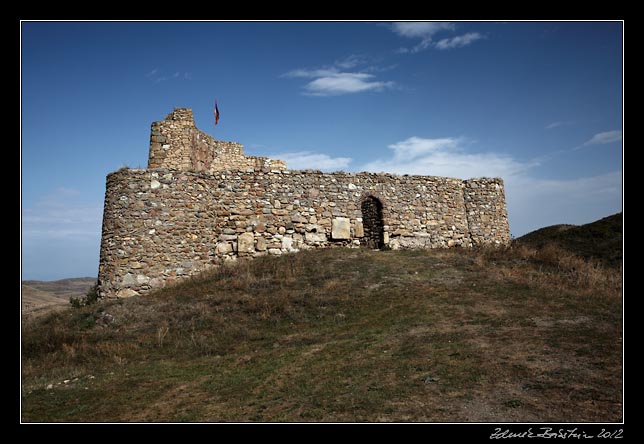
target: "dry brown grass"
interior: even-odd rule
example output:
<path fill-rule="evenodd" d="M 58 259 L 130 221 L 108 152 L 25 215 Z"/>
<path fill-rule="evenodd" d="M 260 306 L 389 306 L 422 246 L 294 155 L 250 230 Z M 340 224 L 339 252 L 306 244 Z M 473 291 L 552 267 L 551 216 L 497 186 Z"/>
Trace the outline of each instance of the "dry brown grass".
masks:
<path fill-rule="evenodd" d="M 475 262 L 481 266 L 491 266 L 493 270 L 497 270 L 502 279 L 511 279 L 516 283 L 539 287 L 544 290 L 573 292 L 578 296 L 588 297 L 597 295 L 620 298 L 622 289 L 622 271 L 621 264 L 618 268 L 605 266 L 596 260 L 582 258 L 573 253 L 554 244 L 548 244 L 539 248 L 532 247 L 519 243 L 515 243 L 507 247 L 493 248 L 483 248 L 475 252 Z"/>
<path fill-rule="evenodd" d="M 103 302 L 66 313 L 59 313 L 25 324 L 23 330 L 23 421 L 556 421 L 618 421 L 622 418 L 621 339 L 621 307 L 619 270 L 608 270 L 550 248 L 541 250 L 514 247 L 509 249 L 429 251 L 373 251 L 340 249 L 305 252 L 225 266 L 150 296 Z"/>

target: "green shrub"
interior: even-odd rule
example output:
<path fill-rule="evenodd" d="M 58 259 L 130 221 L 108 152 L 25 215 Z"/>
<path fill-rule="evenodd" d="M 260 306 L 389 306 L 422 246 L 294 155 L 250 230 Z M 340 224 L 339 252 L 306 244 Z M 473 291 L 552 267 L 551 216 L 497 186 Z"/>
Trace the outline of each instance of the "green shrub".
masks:
<path fill-rule="evenodd" d="M 73 308 L 80 308 L 89 305 L 91 305 L 97 302 L 99 297 L 98 294 L 98 282 L 96 282 L 87 292 L 85 296 L 81 297 L 70 297 L 70 303 Z"/>

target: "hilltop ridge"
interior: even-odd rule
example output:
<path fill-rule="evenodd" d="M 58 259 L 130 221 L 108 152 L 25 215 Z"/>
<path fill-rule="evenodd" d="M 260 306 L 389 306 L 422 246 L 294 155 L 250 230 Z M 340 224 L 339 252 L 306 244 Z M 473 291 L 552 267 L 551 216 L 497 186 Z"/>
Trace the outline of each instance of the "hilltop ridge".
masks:
<path fill-rule="evenodd" d="M 516 239 L 515 242 L 533 247 L 540 248 L 548 244 L 554 244 L 564 249 L 572 252 L 584 258 L 597 260 L 606 265 L 617 266 L 621 264 L 623 256 L 623 213 L 621 212 L 590 223 L 578 226 L 565 224 L 549 226 L 536 230 Z"/>

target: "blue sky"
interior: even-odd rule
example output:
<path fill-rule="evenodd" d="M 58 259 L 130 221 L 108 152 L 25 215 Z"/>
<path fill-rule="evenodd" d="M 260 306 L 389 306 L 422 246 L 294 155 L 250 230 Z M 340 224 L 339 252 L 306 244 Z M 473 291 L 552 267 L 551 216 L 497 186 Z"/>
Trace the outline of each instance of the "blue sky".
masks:
<path fill-rule="evenodd" d="M 459 177 L 502 177 L 505 181 L 511 232 L 515 237 L 544 226 L 561 223 L 584 224 L 622 210 L 622 138 L 623 24 L 619 22 L 22 22 L 21 29 L 22 116 L 22 279 L 52 279 L 97 275 L 105 175 L 123 166 L 146 167 L 151 122 L 163 119 L 175 106 L 193 108 L 197 127 L 219 139 L 241 142 L 247 154 L 285 159 L 290 168 L 381 172 Z M 219 125 L 213 127 L 212 107 L 216 97 L 221 114 Z"/>

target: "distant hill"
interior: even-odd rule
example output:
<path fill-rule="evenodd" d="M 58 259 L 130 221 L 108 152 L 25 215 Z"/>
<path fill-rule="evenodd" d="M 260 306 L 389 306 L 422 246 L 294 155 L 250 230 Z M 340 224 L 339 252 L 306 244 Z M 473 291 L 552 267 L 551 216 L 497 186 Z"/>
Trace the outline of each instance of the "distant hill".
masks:
<path fill-rule="evenodd" d="M 28 316 L 39 315 L 47 313 L 53 310 L 57 310 L 70 307 L 69 301 L 70 297 L 77 297 L 84 296 L 90 288 L 96 282 L 96 278 L 82 277 L 84 278 L 71 278 L 54 281 L 45 281 L 27 280 L 22 282 L 22 314 Z"/>
<path fill-rule="evenodd" d="M 547 244 L 553 243 L 560 247 L 573 252 L 578 255 L 587 259 L 595 259 L 606 265 L 617 266 L 621 263 L 623 255 L 623 231 L 622 214 L 621 212 L 582 226 L 568 225 L 554 225 L 536 230 L 516 239 L 515 242 L 535 247 L 542 247 Z"/>

